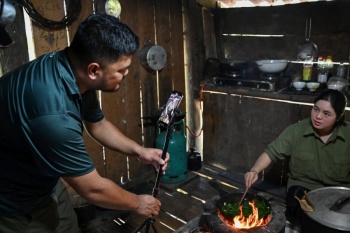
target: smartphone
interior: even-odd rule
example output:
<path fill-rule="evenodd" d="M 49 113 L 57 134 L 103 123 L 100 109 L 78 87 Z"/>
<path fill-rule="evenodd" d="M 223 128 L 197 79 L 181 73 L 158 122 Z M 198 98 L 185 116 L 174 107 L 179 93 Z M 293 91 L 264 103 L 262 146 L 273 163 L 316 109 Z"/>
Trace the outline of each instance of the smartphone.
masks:
<path fill-rule="evenodd" d="M 158 121 L 161 125 L 166 127 L 172 119 L 173 118 L 175 113 L 174 110 L 179 106 L 181 101 L 183 97 L 183 95 L 182 93 L 177 91 L 173 91 L 170 96 L 164 108 Z"/>

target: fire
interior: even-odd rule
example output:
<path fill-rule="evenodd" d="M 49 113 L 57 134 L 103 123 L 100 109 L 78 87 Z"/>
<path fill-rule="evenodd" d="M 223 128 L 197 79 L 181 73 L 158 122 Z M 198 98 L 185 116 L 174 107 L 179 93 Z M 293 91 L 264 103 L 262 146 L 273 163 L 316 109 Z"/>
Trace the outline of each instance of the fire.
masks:
<path fill-rule="evenodd" d="M 251 213 L 248 217 L 244 217 L 243 214 L 242 205 L 239 207 L 240 211 L 240 215 L 236 216 L 233 218 L 233 222 L 229 223 L 232 224 L 235 228 L 242 229 L 249 229 L 254 227 L 258 227 L 267 225 L 271 218 L 271 214 L 264 218 L 258 218 L 258 208 L 256 207 L 255 206 L 254 202 L 249 202 L 249 204 L 252 208 L 252 215 Z"/>

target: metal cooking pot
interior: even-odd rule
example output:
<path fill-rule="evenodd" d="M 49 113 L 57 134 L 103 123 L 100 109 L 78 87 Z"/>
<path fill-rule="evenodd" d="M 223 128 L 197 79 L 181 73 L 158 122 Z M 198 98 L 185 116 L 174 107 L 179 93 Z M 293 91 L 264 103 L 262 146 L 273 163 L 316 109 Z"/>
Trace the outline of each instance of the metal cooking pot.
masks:
<path fill-rule="evenodd" d="M 144 46 L 140 52 L 140 60 L 141 64 L 148 72 L 152 73 L 159 70 L 163 69 L 167 60 L 167 56 L 166 52 L 164 48 L 160 46 L 152 44 L 150 40 L 146 40 Z"/>
<path fill-rule="evenodd" d="M 311 212 L 302 212 L 302 226 L 303 232 L 310 233 L 308 232 L 327 233 L 339 233 L 350 232 L 350 188 L 340 187 L 323 187 L 325 188 L 316 189 L 311 191 L 307 193 L 308 198 L 315 207 L 315 211 Z"/>

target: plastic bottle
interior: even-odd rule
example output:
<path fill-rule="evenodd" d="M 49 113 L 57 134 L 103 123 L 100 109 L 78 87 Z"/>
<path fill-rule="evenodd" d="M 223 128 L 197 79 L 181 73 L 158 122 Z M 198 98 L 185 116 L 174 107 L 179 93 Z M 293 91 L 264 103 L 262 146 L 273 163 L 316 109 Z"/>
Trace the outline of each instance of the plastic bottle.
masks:
<path fill-rule="evenodd" d="M 333 66 L 332 56 L 327 56 L 326 59 L 325 63 L 326 65 L 327 73 L 327 77 L 328 79 L 332 76 L 332 72 Z"/>
<path fill-rule="evenodd" d="M 303 81 L 311 81 L 312 73 L 313 64 L 312 61 L 312 57 L 311 55 L 307 55 L 307 59 L 305 61 L 303 65 Z"/>
<path fill-rule="evenodd" d="M 343 63 L 340 63 L 338 67 L 337 68 L 337 77 L 344 78 L 345 78 L 345 68 Z"/>
<path fill-rule="evenodd" d="M 322 84 L 326 83 L 327 81 L 327 71 L 325 67 L 325 61 L 323 57 L 324 56 L 318 56 L 318 62 L 317 66 L 318 72 L 318 77 L 317 82 L 321 83 Z"/>
<path fill-rule="evenodd" d="M 325 63 L 326 65 L 327 70 L 328 69 L 332 69 L 333 67 L 333 65 L 332 56 L 327 56 L 326 59 Z"/>

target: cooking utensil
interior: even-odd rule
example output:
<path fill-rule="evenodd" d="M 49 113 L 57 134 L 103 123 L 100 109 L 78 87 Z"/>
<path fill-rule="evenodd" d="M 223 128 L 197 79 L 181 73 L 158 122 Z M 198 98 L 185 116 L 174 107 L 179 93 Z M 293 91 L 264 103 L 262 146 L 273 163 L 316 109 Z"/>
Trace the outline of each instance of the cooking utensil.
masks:
<path fill-rule="evenodd" d="M 166 52 L 163 47 L 156 45 L 152 44 L 150 40 L 146 40 L 144 44 L 144 46 L 140 52 L 140 60 L 141 64 L 145 69 L 151 73 L 163 69 L 167 60 L 167 56 Z"/>
<path fill-rule="evenodd" d="M 239 206 L 241 206 L 242 202 L 244 199 L 244 198 L 246 195 L 249 188 L 250 187 L 246 187 L 245 192 L 243 194 L 241 199 L 239 203 Z"/>
<path fill-rule="evenodd" d="M 205 64 L 205 71 L 208 76 L 209 77 L 213 77 L 219 75 L 220 60 L 216 58 L 211 57 L 211 58 L 206 59 Z"/>
<path fill-rule="evenodd" d="M 241 203 L 250 202 L 257 199 L 262 200 L 266 202 L 271 213 L 271 205 L 268 199 L 265 198 L 261 196 L 255 194 L 249 193 L 247 188 L 245 194 L 241 192 L 235 193 L 229 193 L 222 189 L 218 183 L 212 180 L 208 181 L 208 182 L 212 187 L 218 191 L 220 195 L 220 199 L 218 200 L 217 201 L 217 206 L 219 211 L 222 215 L 228 222 L 232 222 L 233 221 L 232 216 L 225 216 L 225 214 L 223 210 L 225 205 L 228 204 Z M 243 194 L 243 199 L 242 197 Z"/>
<path fill-rule="evenodd" d="M 246 76 L 246 75 L 248 68 L 249 62 L 240 60 L 223 60 L 225 61 L 221 61 L 219 65 L 219 71 L 222 76 L 229 78 L 240 78 Z"/>
<path fill-rule="evenodd" d="M 306 61 L 304 60 L 306 60 L 309 55 L 310 57 L 310 59 L 314 60 L 317 56 L 318 52 L 318 48 L 316 44 L 314 42 L 310 41 L 311 29 L 312 21 L 311 23 L 311 18 L 307 18 L 306 20 L 305 37 L 305 42 L 302 43 L 298 45 L 297 56 L 298 60 Z"/>
<path fill-rule="evenodd" d="M 315 208 L 312 203 L 308 200 L 306 192 L 305 191 L 304 197 L 301 199 L 296 196 L 294 196 L 298 201 L 302 209 L 307 212 L 312 212 L 316 209 Z"/>
<path fill-rule="evenodd" d="M 338 211 L 342 209 L 340 208 L 343 208 L 346 204 L 350 202 L 350 197 L 348 196 L 344 196 L 340 198 L 339 198 L 330 209 L 330 210 L 334 211 Z"/>
<path fill-rule="evenodd" d="M 286 60 L 257 60 L 256 63 L 258 67 L 259 70 L 265 73 L 271 74 L 272 73 L 278 73 L 282 71 L 287 67 L 288 63 L 288 61 Z"/>
<path fill-rule="evenodd" d="M 316 189 L 309 192 L 307 194 L 308 199 L 313 203 L 315 207 L 315 211 L 311 212 L 303 211 L 302 220 L 302 226 L 303 232 L 325 232 L 330 233 L 337 232 L 350 232 L 350 202 L 346 197 L 350 197 L 350 188 L 342 187 L 323 187 L 325 188 Z"/>
<path fill-rule="evenodd" d="M 242 202 L 255 199 L 260 198 L 265 201 L 268 205 L 270 209 L 271 218 L 269 224 L 263 227 L 256 227 L 251 229 L 243 230 L 239 230 L 232 227 L 232 218 L 226 218 L 225 216 L 225 221 L 217 214 L 225 203 L 236 203 L 242 198 L 242 193 L 230 193 L 222 189 L 218 183 L 213 180 L 207 182 L 215 189 L 220 193 L 220 197 L 207 202 L 205 206 L 206 212 L 203 216 L 204 220 L 208 225 L 209 229 L 213 232 L 253 232 L 257 233 L 276 232 L 281 232 L 285 225 L 286 220 L 284 212 L 286 210 L 281 205 L 275 202 L 273 198 L 269 194 L 265 193 L 253 194 L 251 192 L 247 192 L 246 196 Z"/>

